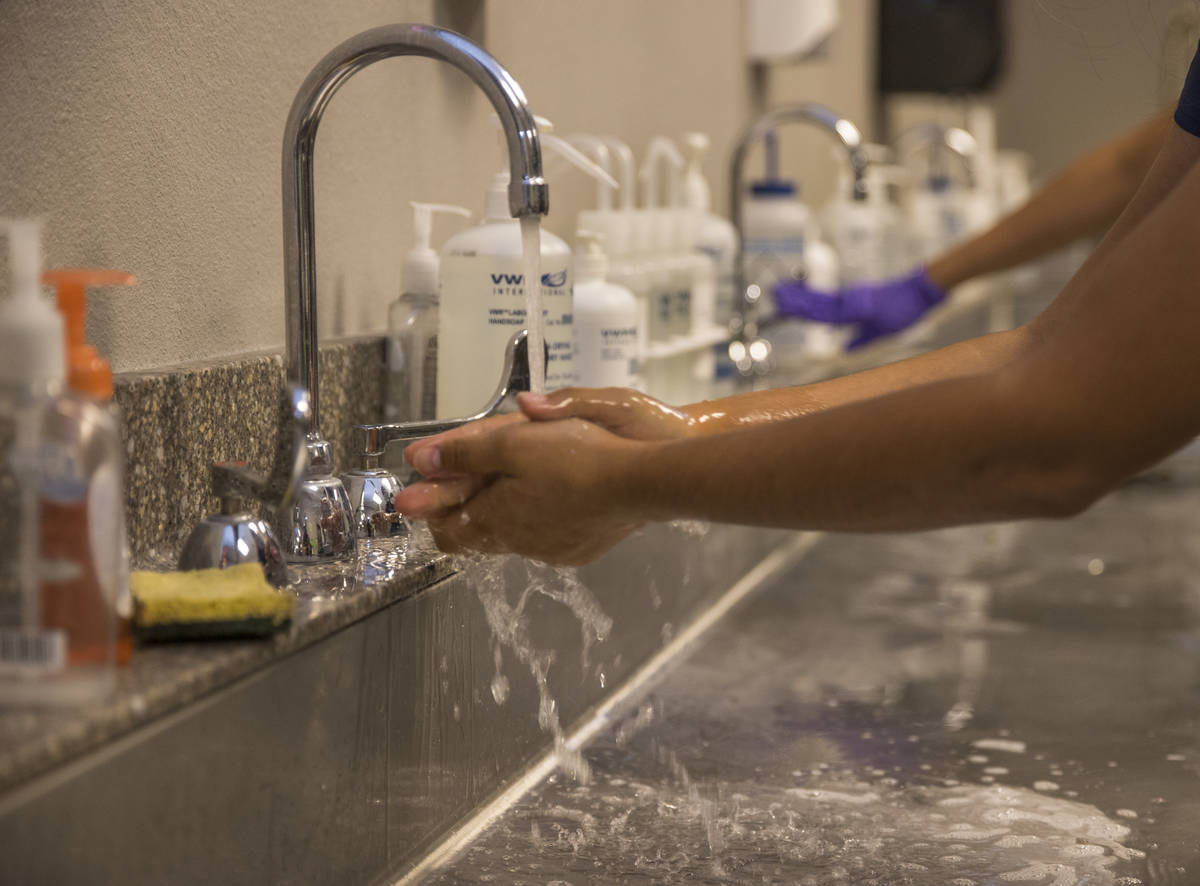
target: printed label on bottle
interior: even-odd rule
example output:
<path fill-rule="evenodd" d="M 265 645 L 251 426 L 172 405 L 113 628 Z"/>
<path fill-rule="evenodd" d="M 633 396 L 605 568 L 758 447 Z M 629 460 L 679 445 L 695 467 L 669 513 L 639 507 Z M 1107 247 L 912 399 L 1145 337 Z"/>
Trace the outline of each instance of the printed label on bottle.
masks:
<path fill-rule="evenodd" d="M 505 349 L 511 336 L 526 325 L 525 287 L 519 259 L 499 260 L 494 256 L 451 255 L 442 260 L 439 346 L 442 356 L 437 365 L 437 416 L 447 418 L 473 414 L 486 404 L 500 381 Z M 545 342 L 549 353 L 546 375 L 547 391 L 575 384 L 573 309 L 572 293 L 567 265 L 567 255 L 543 260 L 541 283 Z"/>
<path fill-rule="evenodd" d="M 632 387 L 636 383 L 638 367 L 638 329 L 635 317 L 626 324 L 601 326 L 590 331 L 581 329 L 576 360 L 581 384 L 592 387 Z"/>
<path fill-rule="evenodd" d="M 13 628 L 0 628 L 0 676 L 33 676 L 54 674 L 65 669 L 67 662 L 67 633 L 62 629 L 44 630 L 25 630 Z"/>

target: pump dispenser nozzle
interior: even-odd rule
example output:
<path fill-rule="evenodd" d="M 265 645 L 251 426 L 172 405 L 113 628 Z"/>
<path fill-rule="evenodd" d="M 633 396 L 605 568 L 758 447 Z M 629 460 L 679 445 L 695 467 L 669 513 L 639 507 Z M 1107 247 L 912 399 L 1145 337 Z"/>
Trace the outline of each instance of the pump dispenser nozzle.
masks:
<path fill-rule="evenodd" d="M 653 208 L 656 197 L 658 180 L 657 176 L 658 162 L 663 161 L 669 163 L 670 175 L 668 179 L 668 191 L 661 205 L 672 208 L 680 208 L 682 204 L 682 179 L 685 161 L 674 142 L 664 136 L 656 136 L 650 141 L 645 159 L 639 173 L 643 185 L 646 208 Z"/>
<path fill-rule="evenodd" d="M 576 242 L 575 259 L 576 282 L 580 283 L 604 280 L 608 274 L 609 260 L 604 248 L 605 236 L 601 233 L 581 229 L 576 232 L 575 238 Z"/>
<path fill-rule="evenodd" d="M 470 218 L 472 212 L 460 206 L 409 201 L 414 213 L 414 245 L 407 255 L 403 266 L 402 287 L 405 293 L 436 293 L 438 288 L 439 260 L 437 252 L 431 248 L 432 218 L 434 213 L 448 213 Z"/>
<path fill-rule="evenodd" d="M 698 132 L 688 132 L 683 134 L 682 141 L 687 153 L 687 164 L 684 176 L 684 204 L 687 208 L 704 212 L 711 211 L 711 191 L 703 172 L 702 163 L 710 148 L 710 139 L 706 134 Z"/>
<path fill-rule="evenodd" d="M 100 269 L 62 269 L 47 271 L 42 274 L 42 283 L 56 287 L 58 308 L 66 327 L 67 367 L 67 382 L 70 389 L 103 400 L 109 400 L 113 394 L 113 376 L 110 364 L 99 355 L 95 348 L 84 340 L 84 326 L 86 307 L 86 290 L 90 287 L 136 284 L 136 277 L 128 272 Z"/>
<path fill-rule="evenodd" d="M 6 233 L 9 241 L 10 266 L 12 275 L 12 296 L 0 304 L 0 383 L 29 384 L 39 388 L 60 383 L 65 375 L 63 319 L 50 302 L 42 297 L 39 290 L 39 279 L 41 260 L 41 221 L 32 219 L 0 219 L 0 232 Z"/>

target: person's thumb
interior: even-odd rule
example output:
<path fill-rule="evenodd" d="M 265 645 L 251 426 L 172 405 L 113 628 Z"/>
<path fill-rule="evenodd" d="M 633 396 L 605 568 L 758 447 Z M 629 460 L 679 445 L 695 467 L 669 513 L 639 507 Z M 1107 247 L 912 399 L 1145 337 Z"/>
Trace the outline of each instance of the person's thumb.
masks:
<path fill-rule="evenodd" d="M 439 476 L 465 474 L 484 474 L 502 473 L 506 465 L 504 458 L 505 448 L 501 444 L 502 433 L 489 433 L 471 437 L 462 437 L 447 439 L 438 444 L 426 447 L 417 453 L 411 461 L 412 466 L 424 476 Z"/>

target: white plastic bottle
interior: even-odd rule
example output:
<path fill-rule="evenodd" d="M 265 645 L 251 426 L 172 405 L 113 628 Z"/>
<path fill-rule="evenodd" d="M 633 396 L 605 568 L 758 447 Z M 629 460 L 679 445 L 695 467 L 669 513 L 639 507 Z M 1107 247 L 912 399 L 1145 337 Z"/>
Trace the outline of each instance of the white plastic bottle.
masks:
<path fill-rule="evenodd" d="M 14 293 L 0 308 L 0 434 L 7 442 L 0 463 L 0 495 L 15 505 L 0 513 L 0 527 L 15 549 L 0 561 L 0 700 L 36 704 L 78 704 L 102 699 L 113 687 L 116 650 L 116 611 L 123 567 L 120 526 L 122 515 L 122 452 L 111 412 L 85 398 L 64 394 L 66 368 L 63 319 L 39 293 L 40 225 L 34 221 L 0 221 L 9 236 Z"/>
<path fill-rule="evenodd" d="M 451 213 L 470 218 L 469 209 L 450 205 L 413 202 L 415 244 L 405 258 L 402 277 L 402 293 L 389 307 L 386 346 L 387 374 L 384 407 L 384 414 L 388 421 L 428 420 L 436 417 L 437 367 L 439 307 L 439 257 L 431 247 L 432 219 L 434 213 Z"/>
<path fill-rule="evenodd" d="M 437 418 L 471 415 L 484 406 L 500 381 L 505 347 L 512 336 L 526 326 L 525 268 L 521 223 L 510 215 L 508 203 L 509 172 L 497 172 L 485 195 L 483 222 L 451 237 L 441 249 L 439 338 L 437 378 Z M 539 230 L 540 281 L 542 294 L 544 338 L 549 354 L 545 380 L 547 391 L 574 384 L 574 330 L 569 246 L 542 226 Z M 590 175 L 615 184 L 610 175 L 564 141 L 548 134 L 549 121 L 539 121 L 542 148 L 566 159 Z"/>
<path fill-rule="evenodd" d="M 744 202 L 743 214 L 745 275 L 748 283 L 757 284 L 764 292 L 763 315 L 773 313 L 773 303 L 769 296 L 776 282 L 789 279 L 802 279 L 805 275 L 804 259 L 806 246 L 815 233 L 815 225 L 810 211 L 797 197 L 797 188 L 793 182 L 776 177 L 752 182 L 749 198 Z"/>
<path fill-rule="evenodd" d="M 734 313 L 736 289 L 734 274 L 738 243 L 737 231 L 730 221 L 712 212 L 711 190 L 702 170 L 702 164 L 710 144 L 708 136 L 702 133 L 684 133 L 683 140 L 687 154 L 687 165 L 684 178 L 684 206 L 695 214 L 695 249 L 710 258 L 715 268 L 716 276 L 715 301 L 711 319 L 716 324 L 727 326 Z M 703 314 L 703 306 L 697 306 L 698 313 Z"/>
<path fill-rule="evenodd" d="M 904 270 L 901 259 L 902 218 L 897 207 L 891 203 L 888 192 L 892 174 L 885 164 L 873 162 L 866 169 L 866 200 L 856 200 L 851 197 L 851 180 L 849 172 L 843 171 L 834 197 L 822 214 L 825 231 L 840 260 L 840 284 L 845 285 L 882 281 Z"/>
<path fill-rule="evenodd" d="M 633 293 L 627 288 L 606 281 L 608 265 L 600 234 L 580 230 L 576 235 L 574 306 L 576 341 L 576 367 L 579 384 L 586 387 L 637 387 L 639 335 L 639 306 Z"/>

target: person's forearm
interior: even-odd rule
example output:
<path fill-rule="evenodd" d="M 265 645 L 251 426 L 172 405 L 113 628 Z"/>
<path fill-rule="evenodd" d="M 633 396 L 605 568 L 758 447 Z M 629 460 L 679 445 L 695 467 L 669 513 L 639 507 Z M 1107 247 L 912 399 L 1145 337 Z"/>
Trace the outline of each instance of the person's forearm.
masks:
<path fill-rule="evenodd" d="M 1112 249 L 1100 272 L 1071 280 L 1059 315 L 1037 322 L 1029 344 L 1000 370 L 944 380 L 788 420 L 760 425 L 714 437 L 658 443 L 634 451 L 616 490 L 628 515 L 641 519 L 688 517 L 787 527 L 861 531 L 908 530 L 971 522 L 1076 513 L 1123 478 L 1156 461 L 1200 432 L 1200 412 L 1193 384 L 1200 367 L 1194 342 L 1200 339 L 1200 305 L 1194 297 L 1195 280 L 1200 279 L 1200 250 L 1195 249 L 1195 207 L 1200 201 L 1200 163 Z"/>
<path fill-rule="evenodd" d="M 681 408 L 693 421 L 691 425 L 696 435 L 713 434 L 813 413 L 931 382 L 994 370 L 1005 364 L 1027 344 L 1030 335 L 1023 327 L 972 339 L 887 365 L 814 384 L 768 390 L 687 405 Z"/>
<path fill-rule="evenodd" d="M 926 269 L 930 278 L 946 290 L 975 277 L 1012 268 L 1048 254 L 1083 237 L 1103 233 L 1126 207 L 1149 169 L 1168 131 L 1171 116 L 1167 111 L 1081 157 L 1032 196 L 1029 201 L 985 231 L 930 261 Z"/>

